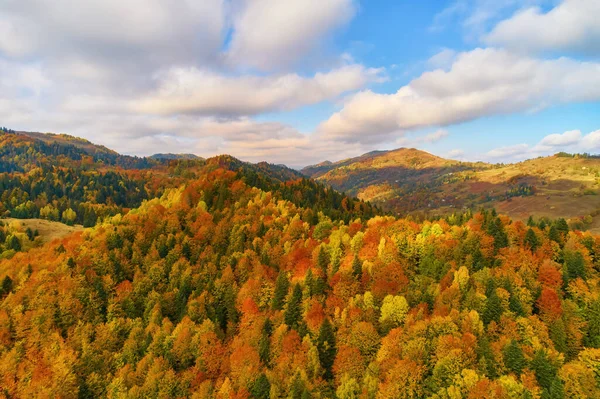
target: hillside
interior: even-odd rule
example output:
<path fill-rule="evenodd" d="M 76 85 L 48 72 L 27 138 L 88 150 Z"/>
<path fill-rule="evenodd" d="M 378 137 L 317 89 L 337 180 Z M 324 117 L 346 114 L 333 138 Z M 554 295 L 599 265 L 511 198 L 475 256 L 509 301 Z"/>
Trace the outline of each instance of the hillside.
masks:
<path fill-rule="evenodd" d="M 155 159 L 124 156 L 113 151 L 81 139 L 66 135 L 0 132 L 0 216 L 27 219 L 38 218 L 90 227 L 108 217 L 124 213 L 141 205 L 143 201 L 158 197 L 167 189 L 179 187 L 204 175 L 209 171 L 221 168 L 234 172 L 238 178 L 247 184 L 273 193 L 276 197 L 310 209 L 315 219 L 321 211 L 330 218 L 348 220 L 355 217 L 368 218 L 382 212 L 364 202 L 348 197 L 307 178 L 297 171 L 283 166 L 266 163 L 251 164 L 227 155 L 218 156 L 207 159 Z M 343 203 L 348 208 L 343 213 Z"/>
<path fill-rule="evenodd" d="M 193 154 L 184 154 L 162 153 L 158 153 L 150 156 L 149 158 L 153 159 L 162 160 L 202 160 L 203 158 Z"/>
<path fill-rule="evenodd" d="M 563 221 L 530 227 L 491 212 L 466 214 L 457 219 L 421 223 L 388 217 L 336 222 L 322 215 L 314 220 L 310 211 L 243 182 L 238 174 L 221 167 L 200 169 L 195 179 L 178 188 L 170 189 L 126 214 L 0 262 L 0 394 L 6 397 L 115 398 L 400 398 L 597 398 L 600 390 L 597 373 L 600 362 L 599 237 L 571 231 Z"/>
<path fill-rule="evenodd" d="M 600 158 L 560 154 L 507 165 L 500 164 L 470 163 L 447 160 L 419 150 L 402 148 L 397 150 L 376 152 L 334 163 L 328 162 L 305 168 L 302 172 L 339 190 L 377 204 L 388 210 L 401 214 L 413 213 L 428 214 L 449 214 L 466 208 L 493 207 L 514 218 L 525 220 L 530 216 L 551 218 L 566 217 L 580 228 L 596 228 L 600 225 L 597 215 L 600 210 L 600 187 L 598 178 L 600 174 Z"/>

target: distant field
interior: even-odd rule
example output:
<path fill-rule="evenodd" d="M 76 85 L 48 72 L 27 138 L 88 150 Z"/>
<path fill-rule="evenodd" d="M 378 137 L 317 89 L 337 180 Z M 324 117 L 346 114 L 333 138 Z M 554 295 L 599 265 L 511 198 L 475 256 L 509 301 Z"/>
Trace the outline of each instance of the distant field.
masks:
<path fill-rule="evenodd" d="M 15 222 L 20 224 L 25 229 L 30 228 L 35 231 L 36 229 L 38 230 L 40 239 L 44 242 L 49 242 L 55 239 L 63 237 L 77 231 L 81 231 L 84 229 L 82 225 L 69 226 L 62 223 L 50 221 L 42 219 L 26 219 L 4 218 L 0 219 L 3 223 L 8 224 Z"/>

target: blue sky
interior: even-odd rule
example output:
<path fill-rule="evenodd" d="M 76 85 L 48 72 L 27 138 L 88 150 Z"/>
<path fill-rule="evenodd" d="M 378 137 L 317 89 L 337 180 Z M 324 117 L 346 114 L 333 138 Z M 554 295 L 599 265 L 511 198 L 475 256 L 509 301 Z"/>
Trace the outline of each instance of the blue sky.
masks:
<path fill-rule="evenodd" d="M 300 167 L 327 159 L 334 161 L 373 150 L 412 146 L 455 159 L 509 162 L 563 151 L 600 153 L 600 29 L 594 16 L 600 15 L 600 3 L 596 0 L 450 0 L 446 1 L 334 0 L 172 0 L 92 0 L 74 3 L 68 0 L 7 0 L 0 10 L 0 124 L 16 129 L 76 134 L 128 154 L 147 155 L 156 152 L 191 152 L 204 156 L 228 153 L 249 161 L 265 160 Z"/>

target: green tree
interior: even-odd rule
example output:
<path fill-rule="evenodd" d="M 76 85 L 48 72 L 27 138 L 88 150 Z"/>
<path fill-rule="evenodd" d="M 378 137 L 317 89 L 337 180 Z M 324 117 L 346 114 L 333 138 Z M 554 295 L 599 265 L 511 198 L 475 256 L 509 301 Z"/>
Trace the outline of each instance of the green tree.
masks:
<path fill-rule="evenodd" d="M 503 312 L 502 307 L 502 301 L 498 296 L 496 292 L 495 285 L 489 282 L 488 287 L 486 294 L 488 296 L 482 318 L 486 325 L 493 321 L 498 323 Z"/>
<path fill-rule="evenodd" d="M 586 335 L 584 339 L 585 345 L 591 347 L 596 348 L 600 348 L 600 300 L 596 300 L 590 304 L 587 310 L 586 314 L 587 324 L 587 328 Z"/>
<path fill-rule="evenodd" d="M 5 276 L 0 287 L 0 297 L 6 295 L 11 292 L 13 287 L 13 283 L 12 279 L 9 276 Z"/>
<path fill-rule="evenodd" d="M 286 274 L 284 271 L 280 271 L 276 281 L 275 288 L 273 296 L 272 305 L 273 310 L 281 310 L 285 302 L 285 297 L 287 296 L 290 284 Z"/>
<path fill-rule="evenodd" d="M 301 307 L 302 303 L 302 289 L 300 285 L 296 284 L 293 290 L 292 295 L 287 305 L 284 316 L 284 320 L 287 325 L 291 328 L 297 329 L 302 316 L 302 311 Z"/>
<path fill-rule="evenodd" d="M 557 369 L 548 357 L 546 351 L 542 349 L 537 351 L 531 363 L 531 368 L 535 374 L 539 384 L 543 389 L 550 390 L 553 382 L 556 377 Z"/>
<path fill-rule="evenodd" d="M 522 370 L 526 367 L 527 363 L 520 346 L 515 340 L 511 340 L 511 342 L 504 348 L 503 353 L 503 357 L 504 363 L 508 370 L 514 372 L 518 377 L 522 372 Z"/>
<path fill-rule="evenodd" d="M 539 241 L 537 236 L 533 230 L 533 229 L 529 228 L 526 234 L 525 239 L 526 246 L 529 247 L 532 252 L 535 252 L 539 246 Z"/>
<path fill-rule="evenodd" d="M 363 274 L 362 267 L 362 263 L 357 254 L 355 254 L 352 264 L 352 273 L 354 277 L 360 280 L 362 277 L 362 272 Z"/>
<path fill-rule="evenodd" d="M 270 319 L 266 319 L 263 325 L 259 342 L 259 346 L 258 350 L 260 359 L 263 364 L 268 367 L 270 366 L 271 357 L 271 353 L 270 340 L 272 332 L 272 324 Z"/>
<path fill-rule="evenodd" d="M 22 246 L 20 241 L 17 236 L 13 235 L 12 235 L 6 240 L 7 248 L 19 252 L 22 248 Z"/>
<path fill-rule="evenodd" d="M 327 380 L 333 379 L 333 374 L 332 369 L 335 359 L 337 353 L 336 340 L 333 327 L 329 320 L 325 319 L 320 328 L 317 340 L 317 349 L 321 366 L 324 371 L 324 378 Z"/>
<path fill-rule="evenodd" d="M 319 249 L 317 262 L 317 266 L 318 266 L 320 270 L 322 270 L 324 278 L 327 279 L 328 275 L 329 258 L 327 253 L 324 248 L 322 244 Z"/>
<path fill-rule="evenodd" d="M 266 399 L 270 398 L 270 389 L 271 385 L 268 379 L 264 373 L 261 373 L 258 378 L 253 382 L 250 392 L 253 398 L 262 399 Z"/>

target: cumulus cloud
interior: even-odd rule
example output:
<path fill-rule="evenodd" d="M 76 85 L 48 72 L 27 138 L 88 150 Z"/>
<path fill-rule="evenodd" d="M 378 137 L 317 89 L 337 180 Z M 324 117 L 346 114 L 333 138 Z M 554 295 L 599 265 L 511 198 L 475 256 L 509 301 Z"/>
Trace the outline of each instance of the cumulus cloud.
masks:
<path fill-rule="evenodd" d="M 234 3 L 234 10 L 233 21 L 234 29 L 228 54 L 231 62 L 240 63 L 263 70 L 279 69 L 293 65 L 305 55 L 315 50 L 333 30 L 345 24 L 354 16 L 356 9 L 355 0 L 330 0 L 326 1 L 316 0 L 240 0 Z"/>
<path fill-rule="evenodd" d="M 559 134 L 550 134 L 541 139 L 536 145 L 521 144 L 494 149 L 486 153 L 485 157 L 491 160 L 496 160 L 511 161 L 520 160 L 542 156 L 552 155 L 558 152 L 563 151 L 578 153 L 596 153 L 600 151 L 600 129 L 583 135 L 580 130 L 572 130 Z"/>
<path fill-rule="evenodd" d="M 528 144 L 523 143 L 520 144 L 509 146 L 500 147 L 487 152 L 486 155 L 490 158 L 514 158 L 522 155 L 527 153 L 530 148 Z"/>
<path fill-rule="evenodd" d="M 490 25 L 502 18 L 508 13 L 512 12 L 522 7 L 549 4 L 551 4 L 557 0 L 455 0 L 436 15 L 430 28 L 431 31 L 436 32 L 444 30 L 450 25 L 458 21 L 463 31 L 469 38 L 477 37 L 487 30 Z"/>
<path fill-rule="evenodd" d="M 161 114 L 184 113 L 215 115 L 249 115 L 278 110 L 289 110 L 305 105 L 317 103 L 363 87 L 369 82 L 381 80 L 383 71 L 379 69 L 369 69 L 359 65 L 349 65 L 324 73 L 318 73 L 309 78 L 302 77 L 294 73 L 272 76 L 255 76 L 251 75 L 235 76 L 226 76 L 212 72 L 195 68 L 176 68 L 161 76 L 159 89 L 133 102 L 132 106 L 136 111 Z"/>
<path fill-rule="evenodd" d="M 564 103 L 594 101 L 600 99 L 600 63 L 582 62 L 566 58 L 545 60 L 522 56 L 500 49 L 487 48 L 460 53 L 449 71 L 438 70 L 427 72 L 392 94 L 378 94 L 369 90 L 360 92 L 350 97 L 344 104 L 342 109 L 320 125 L 319 130 L 323 135 L 347 142 L 382 142 L 398 131 L 431 126 L 446 126 L 488 116 L 518 112 L 529 112 Z"/>
<path fill-rule="evenodd" d="M 559 147 L 568 146 L 576 144 L 580 141 L 582 135 L 580 130 L 573 130 L 572 131 L 568 131 L 561 134 L 551 134 L 545 137 L 541 140 L 540 145 L 544 146 L 555 147 Z"/>
<path fill-rule="evenodd" d="M 437 142 L 444 139 L 449 136 L 449 132 L 444 129 L 439 129 L 434 132 L 419 136 L 415 137 L 402 137 L 396 140 L 396 144 L 400 146 L 409 147 L 415 147 L 419 146 L 423 144 L 429 144 Z"/>
<path fill-rule="evenodd" d="M 464 150 L 458 149 L 454 149 L 447 152 L 446 157 L 447 158 L 458 160 L 464 160 L 465 156 L 465 154 Z"/>
<path fill-rule="evenodd" d="M 446 69 L 452 65 L 455 59 L 457 52 L 451 49 L 445 48 L 440 51 L 431 57 L 429 59 L 426 63 L 426 66 L 432 69 Z"/>
<path fill-rule="evenodd" d="M 557 51 L 578 52 L 596 55 L 600 54 L 600 25 L 597 20 L 600 13 L 600 2 L 596 0 L 564 0 L 563 2 L 545 13 L 538 7 L 528 8 L 519 12 L 512 17 L 499 23 L 483 40 L 488 44 L 524 52 Z"/>
<path fill-rule="evenodd" d="M 91 0 L 81 1 L 59 0 L 9 0 L 4 2 L 0 11 L 1 26 L 0 51 L 12 57 L 41 56 L 56 58 L 74 54 L 99 62 L 124 63 L 136 63 L 139 69 L 146 66 L 138 61 L 155 65 L 167 57 L 176 62 L 212 58 L 220 48 L 225 27 L 225 0 L 204 0 L 199 2 L 184 0 L 165 1 L 159 0 L 129 0 L 125 2 L 116 0 Z"/>

